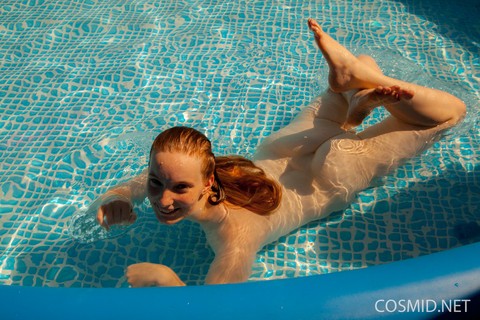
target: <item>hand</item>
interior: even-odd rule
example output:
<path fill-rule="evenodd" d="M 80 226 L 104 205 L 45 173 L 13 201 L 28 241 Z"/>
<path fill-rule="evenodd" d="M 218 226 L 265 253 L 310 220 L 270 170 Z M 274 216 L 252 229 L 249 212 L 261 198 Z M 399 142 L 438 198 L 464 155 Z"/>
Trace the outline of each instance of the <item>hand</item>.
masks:
<path fill-rule="evenodd" d="M 106 202 L 107 203 L 103 203 L 99 208 L 97 212 L 97 220 L 101 226 L 105 228 L 108 232 L 109 226 L 117 224 L 131 224 L 135 222 L 137 217 L 133 211 L 133 207 L 131 202 L 127 198 L 121 197 L 115 197 L 110 202 L 107 195 Z"/>
<path fill-rule="evenodd" d="M 131 265 L 127 268 L 126 275 L 128 283 L 133 287 L 167 286 L 186 286 L 180 279 L 174 271 L 165 265 L 149 263 L 139 263 Z"/>

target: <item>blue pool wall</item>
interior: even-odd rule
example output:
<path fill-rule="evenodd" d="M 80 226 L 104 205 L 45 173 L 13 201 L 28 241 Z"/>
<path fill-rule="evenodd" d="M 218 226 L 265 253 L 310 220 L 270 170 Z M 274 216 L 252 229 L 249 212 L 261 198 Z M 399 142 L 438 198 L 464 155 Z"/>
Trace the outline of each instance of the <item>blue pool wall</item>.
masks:
<path fill-rule="evenodd" d="M 108 288 L 55 288 L 0 286 L 1 319 L 155 319 L 261 319 L 271 317 L 278 319 L 430 319 L 435 316 L 473 316 L 479 314 L 480 272 L 480 242 L 421 257 L 363 269 L 292 279 L 266 281 L 237 284 L 186 287 L 118 289 Z M 461 307 L 462 314 L 446 313 L 441 315 L 438 310 L 425 312 L 387 312 L 380 307 L 378 300 L 411 301 L 429 301 L 431 305 L 439 306 L 444 302 L 466 300 L 467 312 Z"/>

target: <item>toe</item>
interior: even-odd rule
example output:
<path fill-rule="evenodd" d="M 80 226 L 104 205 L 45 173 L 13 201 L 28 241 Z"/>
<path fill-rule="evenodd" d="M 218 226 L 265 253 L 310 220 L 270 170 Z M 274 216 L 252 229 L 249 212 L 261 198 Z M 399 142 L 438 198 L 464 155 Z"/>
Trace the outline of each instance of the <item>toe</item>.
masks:
<path fill-rule="evenodd" d="M 308 25 L 311 30 L 312 30 L 317 36 L 320 31 L 321 30 L 319 25 L 318 24 L 314 19 L 310 18 L 308 20 Z"/>
<path fill-rule="evenodd" d="M 401 90 L 399 94 L 401 98 L 409 99 L 413 98 L 414 94 L 412 91 L 406 90 Z"/>
<path fill-rule="evenodd" d="M 308 20 L 308 26 L 311 30 L 313 26 L 312 27 L 313 21 L 312 17 L 311 19 L 310 17 Z"/>

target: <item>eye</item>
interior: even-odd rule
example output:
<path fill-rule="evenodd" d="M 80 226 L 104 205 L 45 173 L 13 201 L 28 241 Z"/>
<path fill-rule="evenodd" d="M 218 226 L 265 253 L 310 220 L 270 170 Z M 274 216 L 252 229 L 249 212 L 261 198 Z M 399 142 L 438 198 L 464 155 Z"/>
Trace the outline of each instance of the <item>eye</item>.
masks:
<path fill-rule="evenodd" d="M 182 183 L 180 184 L 179 184 L 175 186 L 175 190 L 178 192 L 187 192 L 190 186 L 188 184 L 184 184 Z"/>
<path fill-rule="evenodd" d="M 149 184 L 154 187 L 161 187 L 162 185 L 162 183 L 158 180 L 154 178 L 149 178 Z"/>

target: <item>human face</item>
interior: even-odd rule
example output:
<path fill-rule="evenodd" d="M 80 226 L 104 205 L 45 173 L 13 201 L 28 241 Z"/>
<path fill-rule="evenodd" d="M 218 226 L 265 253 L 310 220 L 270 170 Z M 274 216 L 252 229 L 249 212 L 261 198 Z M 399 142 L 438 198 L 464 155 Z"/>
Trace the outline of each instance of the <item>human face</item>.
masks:
<path fill-rule="evenodd" d="M 194 218 L 200 216 L 205 208 L 206 192 L 213 182 L 213 178 L 205 181 L 201 170 L 202 164 L 202 160 L 179 152 L 152 152 L 150 163 L 148 180 L 147 184 L 148 197 L 158 220 L 163 223 L 168 224 L 174 224 L 187 217 Z"/>

